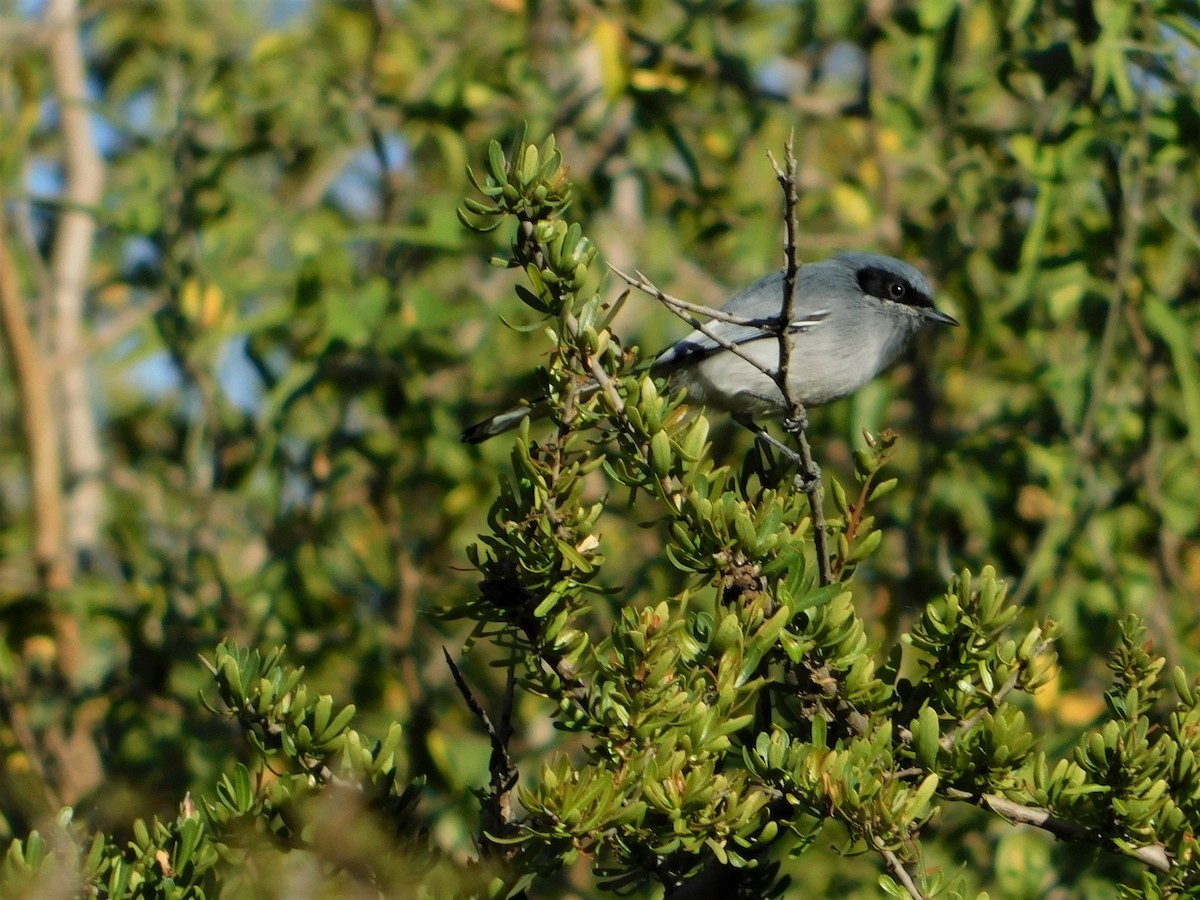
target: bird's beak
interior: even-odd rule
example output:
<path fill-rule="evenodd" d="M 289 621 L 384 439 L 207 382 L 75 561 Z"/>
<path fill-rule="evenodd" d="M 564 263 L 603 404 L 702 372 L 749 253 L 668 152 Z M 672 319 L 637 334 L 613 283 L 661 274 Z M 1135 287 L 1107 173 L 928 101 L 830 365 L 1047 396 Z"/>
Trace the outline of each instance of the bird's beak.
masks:
<path fill-rule="evenodd" d="M 956 319 L 949 315 L 934 308 L 925 309 L 926 318 L 934 322 L 950 326 L 958 327 L 960 323 Z"/>

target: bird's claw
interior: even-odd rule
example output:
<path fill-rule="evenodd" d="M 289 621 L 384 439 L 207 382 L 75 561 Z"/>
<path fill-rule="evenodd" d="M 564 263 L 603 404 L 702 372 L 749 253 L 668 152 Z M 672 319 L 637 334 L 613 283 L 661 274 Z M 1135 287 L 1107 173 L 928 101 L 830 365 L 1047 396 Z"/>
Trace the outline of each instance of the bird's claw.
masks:
<path fill-rule="evenodd" d="M 808 424 L 807 412 L 802 406 L 797 416 L 788 416 L 783 419 L 782 423 L 786 432 L 792 435 L 798 435 L 806 431 Z"/>
<path fill-rule="evenodd" d="M 814 490 L 820 487 L 822 474 L 819 466 L 813 461 L 810 470 L 806 471 L 802 468 L 794 477 L 794 485 L 805 493 L 810 493 Z"/>

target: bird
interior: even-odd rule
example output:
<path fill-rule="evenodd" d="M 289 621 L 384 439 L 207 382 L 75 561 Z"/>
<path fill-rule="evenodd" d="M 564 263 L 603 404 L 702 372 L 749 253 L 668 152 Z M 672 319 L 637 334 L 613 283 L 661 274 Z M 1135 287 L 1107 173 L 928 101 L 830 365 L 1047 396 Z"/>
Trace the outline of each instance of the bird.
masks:
<path fill-rule="evenodd" d="M 806 407 L 827 404 L 854 393 L 886 369 L 908 343 L 927 324 L 958 326 L 958 320 L 936 308 L 930 283 L 918 269 L 903 260 L 868 252 L 850 252 L 801 266 L 796 275 L 790 320 L 787 324 L 791 352 L 787 383 L 791 398 Z M 733 295 L 719 311 L 752 323 L 735 323 L 716 319 L 671 345 L 650 366 L 651 375 L 668 377 L 672 390 L 684 389 L 690 402 L 728 412 L 742 424 L 790 415 L 790 406 L 771 373 L 777 373 L 780 360 L 779 320 L 783 312 L 784 273 L 776 270 Z M 474 445 L 516 427 L 524 418 L 546 414 L 547 404 L 542 400 L 503 412 L 463 430 L 462 439 Z"/>

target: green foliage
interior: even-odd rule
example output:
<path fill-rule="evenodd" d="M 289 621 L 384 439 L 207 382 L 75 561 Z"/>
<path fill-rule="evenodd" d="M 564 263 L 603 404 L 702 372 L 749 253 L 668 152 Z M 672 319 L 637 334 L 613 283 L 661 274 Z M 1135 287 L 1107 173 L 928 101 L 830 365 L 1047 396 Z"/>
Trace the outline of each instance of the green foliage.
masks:
<path fill-rule="evenodd" d="M 0 14 L 0 238 L 50 402 L 35 410 L 6 326 L 0 364 L 0 693 L 0 894 L 7 896 L 588 896 L 597 893 L 763 896 L 788 890 L 811 895 L 1174 896 L 1195 890 L 1200 557 L 1200 306 L 1196 8 L 1183 0 L 1083 4 L 903 2 L 552 4 L 140 1 L 81 6 L 64 27 L 80 36 L 86 98 L 63 97 L 59 28 L 34 3 Z M 643 272 L 681 297 L 712 305 L 780 263 L 778 189 L 765 157 L 795 131 L 800 165 L 798 254 L 806 261 L 843 249 L 878 249 L 917 263 L 964 326 L 842 403 L 810 412 L 809 438 L 823 469 L 833 584 L 820 585 L 809 502 L 783 461 L 646 376 L 643 353 L 679 336 L 679 325 L 644 296 L 621 297 L 603 262 Z M 548 420 L 474 450 L 459 443 L 461 426 L 517 398 L 545 397 Z M 101 199 L 80 202 L 70 190 L 88 145 L 103 157 Z M 49 463 L 30 446 L 26 423 L 53 422 L 64 458 Z M 78 347 L 58 330 L 71 285 L 79 288 Z M 49 481 L 65 512 L 57 535 L 44 502 Z M 92 133 L 69 133 L 66 112 L 84 108 Z M 97 226 L 92 245 L 73 244 L 81 218 Z M 61 568 L 46 566 L 46 537 L 62 551 Z"/>
<path fill-rule="evenodd" d="M 372 741 L 349 727 L 353 706 L 333 714 L 330 695 L 311 696 L 302 681 L 303 670 L 280 667 L 281 649 L 264 656 L 231 644 L 221 644 L 209 665 L 221 704 L 208 706 L 214 714 L 232 718 L 255 751 L 257 774 L 240 764 L 219 779 L 212 796 L 197 805 L 188 796 L 174 820 L 135 820 L 127 846 L 97 833 L 86 852 L 75 849 L 82 834 L 69 809 L 61 812 L 48 836 L 34 830 L 27 840 L 11 843 L 0 874 L 0 887 L 6 897 L 71 896 L 199 898 L 228 895 L 262 895 L 283 872 L 305 870 L 313 875 L 312 896 L 334 896 L 367 891 L 395 896 L 437 896 L 437 885 L 446 881 L 463 890 L 472 877 L 438 857 L 413 814 L 422 779 L 406 780 L 397 767 L 402 728 L 394 724 L 382 740 Z M 478 869 L 475 880 L 483 892 L 486 880 Z"/>
<path fill-rule="evenodd" d="M 947 800 L 966 802 L 1042 826 L 1058 835 L 1154 860 L 1173 888 L 1192 886 L 1196 874 L 1168 859 L 1189 860 L 1194 825 L 1175 804 L 1192 794 L 1187 778 L 1170 783 L 1167 761 L 1200 749 L 1200 738 L 1147 740 L 1162 662 L 1135 644 L 1138 626 L 1129 623 L 1111 665 L 1117 684 L 1105 695 L 1111 717 L 1051 773 L 1015 697 L 1041 690 L 1053 677 L 1052 622 L 1014 633 L 1018 611 L 990 567 L 977 580 L 966 571 L 930 603 L 879 664 L 844 584 L 817 585 L 805 560 L 811 544 L 807 497 L 752 453 L 739 471 L 715 464 L 703 448 L 706 420 L 675 415 L 681 400 L 665 398 L 647 376 L 623 378 L 625 365 L 607 334 L 583 333 L 574 313 L 577 290 L 589 277 L 575 262 L 559 263 L 542 240 L 566 233 L 560 205 L 530 223 L 532 203 L 505 193 L 489 217 L 507 213 L 518 221 L 510 265 L 526 267 L 555 345 L 546 381 L 568 387 L 547 393 L 559 431 L 544 443 L 531 443 L 524 428 L 511 455 L 518 492 L 503 491 L 489 513 L 491 532 L 471 557 L 484 577 L 477 601 L 450 611 L 506 649 L 510 677 L 555 701 L 559 726 L 586 734 L 582 760 L 543 763 L 537 786 L 519 790 L 522 812 L 503 815 L 504 834 L 484 833 L 517 871 L 551 872 L 585 852 L 605 860 L 602 873 L 624 888 L 653 879 L 670 891 L 712 878 L 712 866 L 756 870 L 751 895 L 780 892 L 770 855 L 804 853 L 827 822 L 840 822 L 851 850 L 878 850 L 894 871 L 901 858 L 916 859 L 922 833 Z M 603 562 L 594 526 L 608 493 L 596 504 L 584 501 L 585 477 L 610 457 L 605 469 L 613 486 L 648 495 L 667 557 L 689 576 L 687 588 L 652 607 L 626 606 L 605 639 L 593 644 L 585 634 L 588 585 Z M 839 574 L 848 578 L 874 534 L 866 505 L 893 485 L 875 480 L 896 446 L 888 434 L 857 459 L 860 496 L 852 505 L 840 485 L 834 487 Z M 491 197 L 511 170 L 492 162 Z M 578 428 L 604 418 L 597 437 L 581 442 Z M 919 892 L 959 892 L 958 880 Z M 526 181 L 522 189 L 542 197 L 546 185 Z M 601 301 L 595 294 L 583 302 L 590 317 Z M 484 798 L 499 805 L 507 789 Z"/>

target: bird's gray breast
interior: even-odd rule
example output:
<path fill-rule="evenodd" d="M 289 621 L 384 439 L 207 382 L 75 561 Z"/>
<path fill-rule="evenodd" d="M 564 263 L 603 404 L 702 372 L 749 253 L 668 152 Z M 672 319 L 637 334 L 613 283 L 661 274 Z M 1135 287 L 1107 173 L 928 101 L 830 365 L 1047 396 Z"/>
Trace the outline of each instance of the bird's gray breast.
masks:
<path fill-rule="evenodd" d="M 862 387 L 893 361 L 915 328 L 909 317 L 896 317 L 869 304 L 853 300 L 831 309 L 821 320 L 789 335 L 791 358 L 787 381 L 792 398 L 807 406 L 823 405 L 848 395 Z M 755 417 L 781 414 L 785 402 L 773 376 L 778 371 L 780 344 L 777 334 L 760 331 L 737 344 L 737 353 L 720 348 L 689 357 L 683 353 L 672 378 L 696 402 Z"/>

